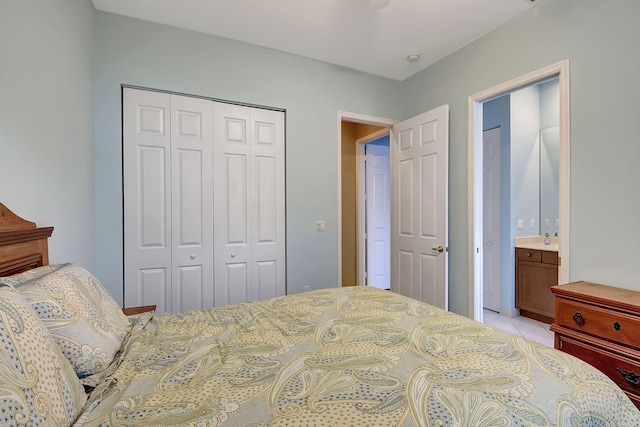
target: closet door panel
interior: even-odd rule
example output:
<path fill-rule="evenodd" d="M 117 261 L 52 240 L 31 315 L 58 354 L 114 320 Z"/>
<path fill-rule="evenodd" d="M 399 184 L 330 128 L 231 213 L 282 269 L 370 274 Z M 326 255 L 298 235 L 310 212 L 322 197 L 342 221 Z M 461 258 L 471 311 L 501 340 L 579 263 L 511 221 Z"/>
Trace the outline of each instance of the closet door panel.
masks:
<path fill-rule="evenodd" d="M 205 268 L 201 265 L 192 265 L 188 266 L 177 266 L 177 281 L 174 281 L 173 286 L 175 290 L 172 305 L 175 309 L 174 312 L 184 312 L 204 308 L 202 302 L 205 297 L 205 288 L 203 285 Z"/>
<path fill-rule="evenodd" d="M 167 151 L 164 147 L 138 146 L 137 155 L 139 175 L 137 191 L 139 195 L 137 210 L 137 227 L 139 231 L 138 240 L 138 247 L 147 249 L 160 248 L 165 249 L 169 247 L 169 240 L 170 234 L 167 228 L 166 205 L 166 196 L 167 190 L 165 177 L 169 175 L 165 166 L 167 162 Z"/>
<path fill-rule="evenodd" d="M 252 219 L 251 250 L 254 275 L 252 280 L 253 298 L 258 299 L 285 295 L 285 199 L 284 134 L 284 112 L 252 108 L 251 112 L 253 137 L 251 148 L 252 164 L 252 190 L 251 205 Z"/>
<path fill-rule="evenodd" d="M 203 213 L 203 187 L 202 152 L 191 150 L 175 150 L 178 157 L 174 171 L 178 187 L 177 191 L 180 196 L 176 202 L 176 210 L 175 215 L 179 228 L 176 234 L 176 246 L 183 248 L 198 246 L 202 246 L 205 239 L 203 231 L 205 227 Z"/>
<path fill-rule="evenodd" d="M 172 261 L 172 312 L 183 312 L 188 310 L 212 307 L 214 303 L 213 298 L 213 173 L 212 108 L 211 101 L 189 97 L 171 95 L 172 136 L 171 140 L 172 176 L 172 238 L 173 242 Z"/>
<path fill-rule="evenodd" d="M 138 282 L 139 286 L 135 289 L 136 295 L 134 300 L 141 301 L 141 303 L 124 304 L 127 306 L 136 307 L 140 305 L 155 305 L 157 310 L 158 308 L 162 309 L 170 306 L 168 299 L 170 295 L 170 272 L 165 268 L 143 268 L 138 271 Z M 125 290 L 128 288 L 125 285 Z"/>
<path fill-rule="evenodd" d="M 273 260 L 271 261 L 261 261 L 255 263 L 255 271 L 254 275 L 256 283 L 255 289 L 256 299 L 266 299 L 283 295 L 279 291 L 279 286 L 278 265 L 277 261 Z"/>
<path fill-rule="evenodd" d="M 227 245 L 238 247 L 247 245 L 248 227 L 248 211 L 247 207 L 248 199 L 247 172 L 247 160 L 245 155 L 239 154 L 225 154 L 225 167 L 223 173 L 224 175 L 219 177 L 227 184 L 224 190 L 226 194 L 226 201 L 220 199 L 220 203 L 226 203 L 227 208 L 225 214 L 227 221 L 226 227 Z"/>
<path fill-rule="evenodd" d="M 124 306 L 156 305 L 159 312 L 170 310 L 171 235 L 171 215 L 170 202 L 171 198 L 170 131 L 170 97 L 166 94 L 130 89 L 125 89 L 123 93 L 123 131 L 124 241 L 125 262 L 124 267 Z"/>
<path fill-rule="evenodd" d="M 219 306 L 253 299 L 251 287 L 251 271 L 248 267 L 251 259 L 250 235 L 252 234 L 250 212 L 255 207 L 251 205 L 251 167 L 250 160 L 252 132 L 250 125 L 250 112 L 248 108 L 213 102 L 214 136 L 214 167 L 215 173 L 214 192 L 215 204 L 214 208 L 215 226 L 215 305 Z"/>
<path fill-rule="evenodd" d="M 249 285 L 248 280 L 249 274 L 246 262 L 234 263 L 230 262 L 225 265 L 225 280 L 222 284 L 224 285 L 221 290 L 223 292 L 228 304 L 235 304 L 249 301 Z"/>
<path fill-rule="evenodd" d="M 272 157 L 255 156 L 255 181 L 257 206 L 255 206 L 256 211 L 256 219 L 255 242 L 257 245 L 272 244 L 277 241 L 277 232 L 278 232 L 276 220 L 277 209 L 276 202 L 277 198 L 276 183 L 276 160 Z"/>

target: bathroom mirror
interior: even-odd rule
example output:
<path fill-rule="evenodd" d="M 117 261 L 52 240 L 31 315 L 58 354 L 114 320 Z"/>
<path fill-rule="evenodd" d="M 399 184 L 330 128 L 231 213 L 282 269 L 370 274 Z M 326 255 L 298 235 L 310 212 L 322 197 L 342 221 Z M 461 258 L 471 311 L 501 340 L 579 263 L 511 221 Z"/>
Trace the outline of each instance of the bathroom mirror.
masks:
<path fill-rule="evenodd" d="M 558 232 L 559 204 L 559 126 L 554 126 L 542 129 L 539 131 L 539 177 L 540 181 L 539 185 L 540 193 L 540 234 L 543 235 L 547 233 L 552 236 Z"/>

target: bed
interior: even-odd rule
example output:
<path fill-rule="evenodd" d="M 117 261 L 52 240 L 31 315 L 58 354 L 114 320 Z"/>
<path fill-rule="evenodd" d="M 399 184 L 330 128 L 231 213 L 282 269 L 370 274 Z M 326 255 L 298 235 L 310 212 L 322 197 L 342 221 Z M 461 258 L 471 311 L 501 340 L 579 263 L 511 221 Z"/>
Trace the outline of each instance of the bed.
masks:
<path fill-rule="evenodd" d="M 156 315 L 151 311 L 126 316 L 91 273 L 74 263 L 49 265 L 45 242 L 52 229 L 41 229 L 0 207 L 0 319 L 0 425 L 155 426 L 356 426 L 640 426 L 640 414 L 624 393 L 601 372 L 572 356 L 391 292 L 366 287 L 330 288 L 261 301 L 177 314 Z"/>

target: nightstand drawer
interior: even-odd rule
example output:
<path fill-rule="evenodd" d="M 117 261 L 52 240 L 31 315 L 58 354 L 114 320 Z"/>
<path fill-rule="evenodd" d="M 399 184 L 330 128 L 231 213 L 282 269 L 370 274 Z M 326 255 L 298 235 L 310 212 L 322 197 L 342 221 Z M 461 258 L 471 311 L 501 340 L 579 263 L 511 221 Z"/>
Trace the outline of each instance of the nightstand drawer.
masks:
<path fill-rule="evenodd" d="M 640 328 L 640 318 L 616 311 L 561 298 L 556 299 L 556 316 L 555 323 L 565 327 L 636 348 L 640 348 L 640 337 L 637 332 Z"/>
<path fill-rule="evenodd" d="M 529 249 L 523 248 L 517 248 L 517 259 L 520 260 L 527 260 L 535 262 L 541 262 L 542 255 L 540 250 Z"/>
<path fill-rule="evenodd" d="M 640 394 L 640 361 L 632 359 L 604 349 L 558 334 L 557 337 L 559 348 L 564 352 L 575 356 L 597 368 L 610 378 L 624 390 L 629 393 L 634 395 L 636 403 Z"/>

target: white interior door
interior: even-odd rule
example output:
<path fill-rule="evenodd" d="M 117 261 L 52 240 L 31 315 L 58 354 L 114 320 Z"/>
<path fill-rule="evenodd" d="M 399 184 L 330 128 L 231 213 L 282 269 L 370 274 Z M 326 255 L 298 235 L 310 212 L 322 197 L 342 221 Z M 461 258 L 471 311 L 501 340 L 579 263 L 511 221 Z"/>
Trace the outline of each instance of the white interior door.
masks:
<path fill-rule="evenodd" d="M 366 144 L 366 224 L 367 246 L 367 285 L 383 289 L 390 289 L 390 160 L 390 147 L 383 145 Z"/>
<path fill-rule="evenodd" d="M 395 125 L 391 149 L 391 184 L 392 188 L 391 221 L 391 264 L 392 290 L 402 294 L 428 303 L 444 309 L 448 308 L 447 246 L 448 242 L 447 228 L 448 206 L 448 104 Z"/>
<path fill-rule="evenodd" d="M 172 208 L 172 287 L 171 312 L 184 312 L 189 310 L 213 307 L 214 303 L 213 266 L 213 145 L 212 136 L 212 101 L 190 97 L 171 95 L 171 108 Z"/>
<path fill-rule="evenodd" d="M 125 306 L 155 305 L 158 312 L 171 312 L 171 259 L 172 255 L 171 236 L 171 163 L 170 98 L 168 94 L 131 89 L 125 89 L 123 95 L 123 135 L 124 139 L 123 154 L 124 192 L 124 250 L 125 254 L 124 275 L 125 284 L 124 295 Z"/>
<path fill-rule="evenodd" d="M 500 246 L 501 199 L 501 129 L 500 127 L 483 132 L 483 227 L 483 307 L 495 311 L 500 312 L 500 286 L 501 282 L 500 267 L 501 245 Z"/>
<path fill-rule="evenodd" d="M 285 291 L 284 152 L 284 114 L 280 112 L 241 107 L 220 103 L 214 103 L 214 139 L 216 146 L 214 157 L 214 167 L 217 176 L 214 184 L 215 210 L 215 273 L 216 279 L 215 302 L 218 306 L 284 295 Z"/>

